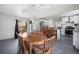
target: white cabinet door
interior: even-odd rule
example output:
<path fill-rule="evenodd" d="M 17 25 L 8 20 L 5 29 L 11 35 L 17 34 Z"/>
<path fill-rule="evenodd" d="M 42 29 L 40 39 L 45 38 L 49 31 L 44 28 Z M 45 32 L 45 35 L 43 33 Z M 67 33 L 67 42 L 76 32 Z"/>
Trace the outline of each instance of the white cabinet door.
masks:
<path fill-rule="evenodd" d="M 74 16 L 70 16 L 70 22 L 74 21 Z"/>
<path fill-rule="evenodd" d="M 61 35 L 65 35 L 65 29 L 62 28 L 61 31 Z"/>
<path fill-rule="evenodd" d="M 74 30 L 73 35 L 73 46 L 75 46 L 78 50 L 79 48 L 79 32 L 75 32 Z"/>
<path fill-rule="evenodd" d="M 73 30 L 73 46 L 77 45 L 76 44 L 76 37 L 77 39 L 76 35 L 77 35 Z"/>
<path fill-rule="evenodd" d="M 60 33 L 60 29 L 57 29 L 57 40 L 59 40 L 61 38 Z"/>
<path fill-rule="evenodd" d="M 75 24 L 79 23 L 79 15 L 75 16 L 74 17 L 74 22 Z"/>
<path fill-rule="evenodd" d="M 65 24 L 69 19 L 69 17 L 63 17 L 62 20 L 62 24 Z"/>

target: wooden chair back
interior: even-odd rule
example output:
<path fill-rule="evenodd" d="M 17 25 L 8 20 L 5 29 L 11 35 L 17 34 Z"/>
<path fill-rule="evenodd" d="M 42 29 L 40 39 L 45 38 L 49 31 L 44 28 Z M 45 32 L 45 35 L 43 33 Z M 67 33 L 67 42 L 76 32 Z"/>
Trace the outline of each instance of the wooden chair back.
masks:
<path fill-rule="evenodd" d="M 44 54 L 52 54 L 52 48 L 47 48 L 49 49 L 46 49 Z"/>
<path fill-rule="evenodd" d="M 25 54 L 29 53 L 29 50 L 26 48 L 27 44 L 26 46 L 25 42 L 23 38 L 19 36 L 18 39 L 19 45 L 19 49 L 21 54 Z"/>
<path fill-rule="evenodd" d="M 20 36 L 18 40 L 19 44 L 19 49 L 21 54 L 24 54 L 25 49 L 25 45 L 21 37 Z"/>
<path fill-rule="evenodd" d="M 33 50 L 35 54 L 43 54 L 44 52 L 45 46 L 45 42 L 40 42 L 39 44 L 33 45 Z"/>
<path fill-rule="evenodd" d="M 45 27 L 41 29 L 41 31 L 43 34 L 44 35 L 48 38 L 52 37 L 54 34 L 54 28 L 50 27 Z"/>
<path fill-rule="evenodd" d="M 55 40 L 55 36 L 52 36 L 52 37 L 46 40 L 45 43 L 45 52 L 43 53 L 48 53 L 48 54 L 53 52 L 54 48 Z"/>
<path fill-rule="evenodd" d="M 35 51 L 35 54 L 52 54 L 54 48 L 55 40 L 55 36 L 51 37 L 50 39 L 46 39 L 45 42 L 41 43 L 38 44 L 33 46 L 33 51 Z"/>

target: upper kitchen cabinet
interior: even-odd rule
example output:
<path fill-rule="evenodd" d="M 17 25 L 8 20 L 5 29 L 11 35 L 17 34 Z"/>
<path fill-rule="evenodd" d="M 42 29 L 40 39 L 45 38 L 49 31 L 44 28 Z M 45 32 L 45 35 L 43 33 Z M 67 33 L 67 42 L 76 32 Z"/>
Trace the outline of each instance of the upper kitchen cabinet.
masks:
<path fill-rule="evenodd" d="M 74 23 L 77 24 L 79 23 L 79 15 L 72 16 L 74 17 Z"/>
<path fill-rule="evenodd" d="M 64 28 L 69 24 L 66 22 L 69 22 L 69 17 L 67 16 L 63 17 L 62 16 L 62 21 L 61 25 L 62 23 L 62 28 Z"/>
<path fill-rule="evenodd" d="M 74 22 L 74 16 L 70 16 L 70 22 Z"/>
<path fill-rule="evenodd" d="M 69 17 L 62 17 L 62 24 L 65 24 L 68 20 L 69 22 Z"/>

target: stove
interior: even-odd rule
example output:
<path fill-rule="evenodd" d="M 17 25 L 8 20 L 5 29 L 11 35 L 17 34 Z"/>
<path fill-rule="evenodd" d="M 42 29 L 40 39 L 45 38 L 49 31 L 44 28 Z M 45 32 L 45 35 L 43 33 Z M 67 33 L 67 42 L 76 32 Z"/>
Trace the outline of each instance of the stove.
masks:
<path fill-rule="evenodd" d="M 73 35 L 73 33 L 74 27 L 70 26 L 67 26 L 65 29 L 65 34 L 68 35 Z"/>

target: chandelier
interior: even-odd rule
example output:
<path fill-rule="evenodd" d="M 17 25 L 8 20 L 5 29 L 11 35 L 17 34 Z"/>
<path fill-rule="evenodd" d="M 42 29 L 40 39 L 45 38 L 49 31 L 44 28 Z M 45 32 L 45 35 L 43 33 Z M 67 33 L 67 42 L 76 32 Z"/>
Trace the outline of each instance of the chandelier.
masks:
<path fill-rule="evenodd" d="M 36 10 L 38 10 L 42 8 L 49 8 L 49 5 L 47 4 L 28 4 L 30 5 L 26 5 L 24 9 L 24 12 L 32 12 Z"/>

